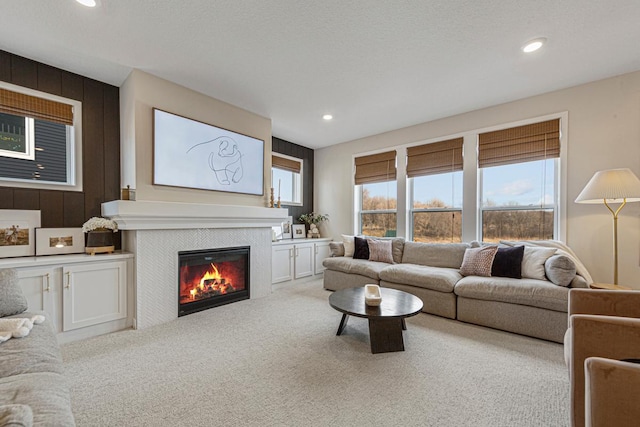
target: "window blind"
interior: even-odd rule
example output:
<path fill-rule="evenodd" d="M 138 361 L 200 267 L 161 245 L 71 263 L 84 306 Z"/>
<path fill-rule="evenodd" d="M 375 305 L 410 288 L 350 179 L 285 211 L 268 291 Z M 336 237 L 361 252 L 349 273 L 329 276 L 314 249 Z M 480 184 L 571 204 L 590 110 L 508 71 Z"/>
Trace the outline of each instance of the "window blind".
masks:
<path fill-rule="evenodd" d="M 463 142 L 463 137 L 407 148 L 407 177 L 413 177 L 422 176 L 463 170 L 463 158 L 462 154 Z"/>
<path fill-rule="evenodd" d="M 278 156 L 272 155 L 272 167 L 296 173 L 301 173 L 301 162 L 294 160 Z"/>
<path fill-rule="evenodd" d="M 504 165 L 560 157 L 560 119 L 555 119 L 547 121 L 497 131 L 479 134 L 478 161 L 479 167 L 486 167 Z"/>
<path fill-rule="evenodd" d="M 71 126 L 73 125 L 73 108 L 71 105 L 33 96 L 15 92 L 0 87 L 0 112 L 14 115 L 34 118 Z"/>
<path fill-rule="evenodd" d="M 374 183 L 396 180 L 396 150 L 392 151 L 365 156 L 355 157 L 355 184 L 360 185 L 370 183 Z"/>

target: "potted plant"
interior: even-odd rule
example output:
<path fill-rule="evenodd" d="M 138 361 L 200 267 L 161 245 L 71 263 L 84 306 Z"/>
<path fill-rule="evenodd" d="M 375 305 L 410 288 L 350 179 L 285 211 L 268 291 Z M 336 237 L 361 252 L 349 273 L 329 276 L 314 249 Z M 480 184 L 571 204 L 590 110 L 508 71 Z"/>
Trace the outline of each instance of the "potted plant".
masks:
<path fill-rule="evenodd" d="M 92 217 L 82 225 L 82 229 L 84 233 L 87 233 L 87 241 L 85 251 L 90 254 L 101 253 L 109 253 L 114 251 L 115 249 L 113 242 L 113 233 L 118 231 L 117 223 L 114 221 L 109 219 L 98 217 Z"/>
<path fill-rule="evenodd" d="M 327 220 L 328 220 L 328 214 L 320 214 L 313 212 L 301 215 L 298 220 L 309 225 L 310 229 L 308 235 L 308 237 L 316 238 L 320 237 L 320 232 L 317 225 Z"/>

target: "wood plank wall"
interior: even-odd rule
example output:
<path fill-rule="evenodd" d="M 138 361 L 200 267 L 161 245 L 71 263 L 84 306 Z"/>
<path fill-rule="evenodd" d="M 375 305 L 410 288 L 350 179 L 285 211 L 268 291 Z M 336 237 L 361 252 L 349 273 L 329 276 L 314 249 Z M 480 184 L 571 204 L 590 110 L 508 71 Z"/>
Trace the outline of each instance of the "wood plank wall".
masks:
<path fill-rule="evenodd" d="M 0 50 L 0 80 L 17 85 L 77 100 L 82 102 L 82 158 L 83 192 L 43 190 L 4 187 L 0 187 L 0 209 L 14 209 L 41 210 L 41 227 L 79 227 L 92 216 L 101 216 L 101 202 L 120 199 L 120 143 L 119 88 L 111 85 L 56 68 Z"/>
<path fill-rule="evenodd" d="M 292 216 L 294 223 L 301 223 L 297 219 L 301 214 L 313 212 L 314 163 L 314 150 L 280 139 L 276 137 L 272 137 L 272 152 L 279 153 L 298 158 L 303 160 L 303 206 L 282 206 L 289 209 L 289 215 Z"/>

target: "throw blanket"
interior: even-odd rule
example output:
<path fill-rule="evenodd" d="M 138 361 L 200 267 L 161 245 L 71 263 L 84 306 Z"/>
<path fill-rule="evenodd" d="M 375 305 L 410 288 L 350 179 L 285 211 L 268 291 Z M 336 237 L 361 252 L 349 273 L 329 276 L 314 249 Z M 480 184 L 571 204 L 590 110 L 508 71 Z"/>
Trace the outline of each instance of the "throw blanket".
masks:
<path fill-rule="evenodd" d="M 0 343 L 4 342 L 13 337 L 18 338 L 27 336 L 33 327 L 34 324 L 40 324 L 45 321 L 45 317 L 41 315 L 35 315 L 30 318 L 4 318 L 0 319 Z"/>
<path fill-rule="evenodd" d="M 594 282 L 583 263 L 579 259 L 577 256 L 567 245 L 560 241 L 556 240 L 542 240 L 538 241 L 530 240 L 524 240 L 522 241 L 500 241 L 500 243 L 510 246 L 516 246 L 520 245 L 555 248 L 558 249 L 557 254 L 562 254 L 572 259 L 576 266 L 576 273 L 584 278 L 588 285 Z"/>

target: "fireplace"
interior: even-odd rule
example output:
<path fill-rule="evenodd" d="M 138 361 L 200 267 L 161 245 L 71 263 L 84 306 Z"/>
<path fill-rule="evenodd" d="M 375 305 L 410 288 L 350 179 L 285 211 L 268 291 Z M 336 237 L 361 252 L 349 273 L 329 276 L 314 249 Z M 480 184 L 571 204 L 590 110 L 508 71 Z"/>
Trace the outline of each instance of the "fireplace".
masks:
<path fill-rule="evenodd" d="M 213 307 L 250 298 L 249 297 L 249 255 L 250 247 L 237 247 L 178 252 L 179 260 L 178 317 Z"/>

